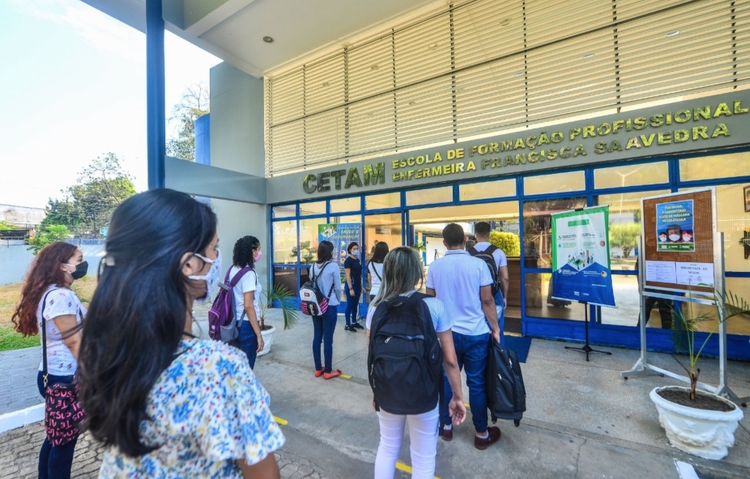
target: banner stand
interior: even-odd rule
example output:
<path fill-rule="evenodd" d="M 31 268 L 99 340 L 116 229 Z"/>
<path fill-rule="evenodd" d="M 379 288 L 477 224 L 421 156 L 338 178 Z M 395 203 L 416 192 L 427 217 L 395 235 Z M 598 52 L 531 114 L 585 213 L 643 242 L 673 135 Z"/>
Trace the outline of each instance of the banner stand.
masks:
<path fill-rule="evenodd" d="M 580 347 L 565 346 L 565 349 L 572 350 L 576 350 L 581 352 L 585 352 L 586 356 L 586 361 L 589 362 L 589 353 L 599 353 L 603 354 L 612 355 L 612 353 L 607 351 L 597 350 L 590 347 L 589 342 L 589 304 L 583 300 L 578 302 L 584 304 L 585 312 L 585 317 L 584 321 L 585 325 L 585 342 L 584 346 Z"/>
<path fill-rule="evenodd" d="M 690 384 L 689 377 L 672 372 L 649 363 L 648 358 L 646 324 L 649 319 L 644 316 L 646 296 L 677 301 L 690 301 L 701 304 L 716 305 L 716 298 L 692 298 L 680 295 L 670 294 L 671 291 L 660 289 L 651 289 L 645 286 L 645 255 L 641 253 L 638 257 L 638 274 L 639 292 L 641 296 L 641 306 L 640 336 L 641 352 L 640 357 L 630 371 L 621 371 L 620 375 L 626 380 L 630 377 L 637 377 L 657 374 L 675 379 Z M 717 309 L 720 315 L 718 332 L 719 348 L 719 385 L 714 387 L 700 381 L 696 382 L 698 387 L 719 396 L 724 396 L 743 407 L 747 407 L 750 397 L 739 397 L 727 386 L 727 376 L 726 365 L 727 361 L 726 338 L 725 305 L 720 305 Z M 715 257 L 718 264 L 715 273 L 715 284 L 722 297 L 725 291 L 724 268 L 724 246 L 723 233 L 719 233 L 719 238 L 714 247 L 716 251 Z M 639 251 L 644 252 L 643 237 L 639 237 Z"/>

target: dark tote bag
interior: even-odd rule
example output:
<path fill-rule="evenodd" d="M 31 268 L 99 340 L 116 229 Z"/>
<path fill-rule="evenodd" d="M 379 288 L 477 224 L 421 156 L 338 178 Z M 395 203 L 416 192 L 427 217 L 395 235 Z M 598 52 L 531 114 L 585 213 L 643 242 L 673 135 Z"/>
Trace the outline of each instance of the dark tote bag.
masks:
<path fill-rule="evenodd" d="M 46 322 L 44 314 L 47 292 L 42 301 L 42 314 L 43 372 L 43 382 L 45 393 L 45 426 L 47 437 L 52 446 L 62 446 L 77 438 L 80 433 L 79 425 L 83 422 L 84 412 L 79 400 L 79 387 L 76 379 L 70 384 L 56 383 L 49 386 L 48 381 L 46 333 Z"/>

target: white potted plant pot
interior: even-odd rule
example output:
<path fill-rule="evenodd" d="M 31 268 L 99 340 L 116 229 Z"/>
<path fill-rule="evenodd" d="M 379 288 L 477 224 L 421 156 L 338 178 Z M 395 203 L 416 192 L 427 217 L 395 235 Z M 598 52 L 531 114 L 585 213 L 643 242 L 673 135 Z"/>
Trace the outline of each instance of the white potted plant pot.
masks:
<path fill-rule="evenodd" d="M 262 356 L 269 353 L 271 349 L 273 342 L 273 334 L 277 329 L 273 326 L 266 326 L 267 329 L 260 331 L 264 342 L 264 346 L 262 350 L 256 356 Z"/>
<path fill-rule="evenodd" d="M 660 425 L 664 428 L 671 445 L 683 451 L 706 459 L 717 460 L 724 458 L 728 454 L 728 450 L 734 443 L 734 434 L 743 415 L 742 411 L 732 402 L 719 396 L 703 391 L 697 390 L 696 394 L 710 397 L 731 406 L 731 410 L 727 412 L 708 410 L 685 406 L 674 403 L 660 396 L 657 392 L 669 389 L 689 392 L 689 388 L 676 386 L 655 387 L 650 393 L 650 397 L 656 406 L 659 416 Z"/>

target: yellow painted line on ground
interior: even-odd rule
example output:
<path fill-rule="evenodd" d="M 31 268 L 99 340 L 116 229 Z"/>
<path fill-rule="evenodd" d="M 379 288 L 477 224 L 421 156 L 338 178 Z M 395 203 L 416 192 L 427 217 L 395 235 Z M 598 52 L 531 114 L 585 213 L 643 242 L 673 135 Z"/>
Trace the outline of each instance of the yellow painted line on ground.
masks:
<path fill-rule="evenodd" d="M 342 373 L 340 376 L 342 378 L 347 379 L 351 379 L 352 376 L 345 374 Z"/>
<path fill-rule="evenodd" d="M 467 402 L 464 403 L 464 404 L 466 408 L 470 408 L 470 404 Z"/>
<path fill-rule="evenodd" d="M 275 416 L 273 416 L 274 419 L 278 424 L 283 426 L 288 425 L 288 421 L 279 417 Z"/>
<path fill-rule="evenodd" d="M 396 469 L 409 474 L 412 474 L 412 468 L 409 466 L 399 461 L 397 461 L 396 465 Z M 439 477 L 435 476 L 435 479 L 440 479 Z"/>

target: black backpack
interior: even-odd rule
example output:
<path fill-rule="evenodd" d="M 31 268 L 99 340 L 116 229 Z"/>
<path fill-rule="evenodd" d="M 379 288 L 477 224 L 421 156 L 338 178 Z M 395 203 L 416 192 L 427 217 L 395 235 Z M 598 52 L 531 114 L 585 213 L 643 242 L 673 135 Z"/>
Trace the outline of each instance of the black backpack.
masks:
<path fill-rule="evenodd" d="M 371 323 L 371 333 L 368 354 L 368 377 L 374 396 L 376 407 L 393 414 L 421 414 L 431 411 L 436 407 L 443 387 L 442 352 L 427 304 L 423 300 L 430 297 L 419 293 L 415 293 L 410 296 L 400 296 L 381 303 L 377 307 Z"/>
<path fill-rule="evenodd" d="M 503 348 L 491 338 L 486 373 L 486 383 L 487 403 L 493 424 L 499 419 L 513 420 L 517 428 L 526 409 L 526 393 L 519 361 L 514 351 Z"/>
<path fill-rule="evenodd" d="M 489 267 L 493 282 L 492 285 L 492 296 L 494 297 L 500 290 L 500 284 L 497 265 L 493 256 L 494 251 L 498 249 L 495 245 L 490 245 L 486 250 L 479 252 L 473 247 L 469 248 L 468 251 L 470 255 L 483 260 Z"/>

